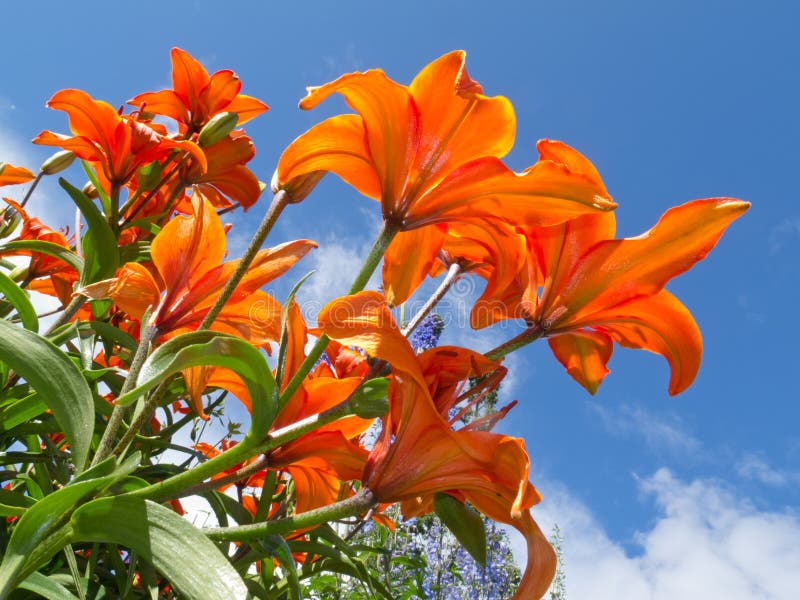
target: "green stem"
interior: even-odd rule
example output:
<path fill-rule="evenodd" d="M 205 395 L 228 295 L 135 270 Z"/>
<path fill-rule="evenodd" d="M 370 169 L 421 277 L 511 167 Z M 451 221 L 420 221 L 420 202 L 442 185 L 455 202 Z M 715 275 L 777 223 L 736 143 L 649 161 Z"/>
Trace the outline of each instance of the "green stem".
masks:
<path fill-rule="evenodd" d="M 161 333 L 156 325 L 149 325 L 144 329 L 138 346 L 131 363 L 130 369 L 119 395 L 123 395 L 135 387 L 138 375 L 148 355 L 152 343 Z M 128 407 L 115 406 L 109 419 L 95 455 L 91 464 L 92 467 L 110 455 L 115 437 Z"/>
<path fill-rule="evenodd" d="M 286 192 L 282 190 L 275 195 L 269 208 L 253 237 L 247 249 L 223 290 L 201 324 L 199 329 L 208 329 L 212 324 L 221 311 L 225 304 L 241 281 L 282 211 L 288 203 L 290 198 Z"/>
<path fill-rule="evenodd" d="M 209 538 L 216 541 L 244 541 L 256 539 L 272 534 L 281 534 L 318 525 L 324 523 L 358 515 L 370 509 L 376 502 L 373 492 L 367 488 L 363 488 L 357 493 L 351 497 L 342 501 L 276 521 L 239 526 L 209 529 L 204 531 Z"/>
<path fill-rule="evenodd" d="M 339 404 L 327 410 L 298 421 L 286 427 L 271 432 L 264 441 L 254 446 L 245 440 L 219 455 L 191 469 L 133 493 L 134 495 L 160 502 L 189 495 L 187 491 L 213 476 L 240 463 L 257 454 L 263 454 L 322 426 L 352 414 L 349 404 L 352 395 Z M 213 488 L 220 485 L 216 479 Z"/>
<path fill-rule="evenodd" d="M 385 220 L 363 266 L 353 282 L 349 294 L 355 294 L 363 290 L 372 275 L 376 269 L 389 245 L 399 231 L 399 227 L 386 221 Z M 305 378 L 320 358 L 328 345 L 329 339 L 323 332 L 297 371 L 293 375 L 281 394 L 279 401 L 279 410 L 289 401 L 300 386 Z"/>
<path fill-rule="evenodd" d="M 518 349 L 527 345 L 543 336 L 545 332 L 539 325 L 534 324 L 518 335 L 490 351 L 484 354 L 486 357 L 493 360 L 497 360 Z"/>
<path fill-rule="evenodd" d="M 87 297 L 80 294 L 76 294 L 72 298 L 69 304 L 64 309 L 60 316 L 53 323 L 44 334 L 45 338 L 57 329 L 69 321 L 87 301 Z"/>

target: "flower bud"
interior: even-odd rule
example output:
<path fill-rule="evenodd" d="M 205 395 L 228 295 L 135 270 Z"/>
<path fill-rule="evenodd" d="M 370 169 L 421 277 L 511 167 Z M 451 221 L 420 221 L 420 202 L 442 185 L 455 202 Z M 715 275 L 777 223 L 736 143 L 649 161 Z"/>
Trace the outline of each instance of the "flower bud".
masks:
<path fill-rule="evenodd" d="M 86 182 L 82 189 L 82 193 L 90 199 L 96 199 L 100 196 L 96 188 L 92 182 Z"/>
<path fill-rule="evenodd" d="M 157 186 L 162 177 L 162 167 L 159 161 L 155 160 L 138 169 L 136 176 L 137 185 L 140 191 L 146 192 L 151 190 Z"/>
<path fill-rule="evenodd" d="M 40 169 L 43 174 L 48 175 L 52 175 L 61 172 L 70 166 L 74 161 L 76 157 L 74 153 L 70 151 L 64 150 L 55 153 L 43 163 Z"/>
<path fill-rule="evenodd" d="M 21 216 L 19 212 L 13 208 L 9 207 L 0 215 L 0 238 L 5 238 L 12 234 L 16 229 L 21 221 Z"/>
<path fill-rule="evenodd" d="M 204 147 L 210 146 L 222 140 L 229 135 L 238 123 L 238 114 L 233 112 L 225 112 L 216 115 L 206 123 L 198 135 L 197 142 L 199 146 Z"/>
<path fill-rule="evenodd" d="M 355 415 L 365 419 L 371 419 L 383 416 L 387 413 L 389 406 L 387 397 L 388 389 L 388 378 L 377 378 L 366 381 L 358 388 L 349 403 Z"/>
<path fill-rule="evenodd" d="M 271 181 L 271 189 L 273 193 L 278 193 L 281 189 L 287 194 L 290 203 L 298 203 L 305 199 L 313 190 L 327 172 L 325 171 L 316 171 L 296 177 L 285 184 L 280 184 L 276 170 Z"/>

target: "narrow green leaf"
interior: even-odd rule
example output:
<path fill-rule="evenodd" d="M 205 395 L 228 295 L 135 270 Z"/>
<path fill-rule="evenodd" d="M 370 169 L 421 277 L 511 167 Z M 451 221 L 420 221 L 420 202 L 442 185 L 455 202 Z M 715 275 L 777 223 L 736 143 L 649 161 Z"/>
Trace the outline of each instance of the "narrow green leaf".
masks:
<path fill-rule="evenodd" d="M 88 455 L 94 424 L 94 401 L 89 387 L 76 366 L 64 353 L 43 337 L 0 320 L 0 359 L 23 377 L 38 393 L 40 398 L 50 409 L 65 433 L 76 468 L 82 470 Z"/>
<path fill-rule="evenodd" d="M 4 407 L 0 412 L 0 432 L 10 430 L 35 418 L 47 410 L 47 405 L 43 402 L 38 393 L 34 392 L 28 396 Z"/>
<path fill-rule="evenodd" d="M 76 269 L 77 273 L 82 273 L 84 267 L 84 263 L 83 259 L 69 249 L 55 243 L 41 240 L 14 240 L 0 244 L 0 253 L 9 254 L 19 253 L 21 251 L 30 251 L 39 252 L 59 259 Z"/>
<path fill-rule="evenodd" d="M 156 503 L 129 496 L 99 498 L 81 507 L 72 514 L 71 522 L 75 540 L 114 543 L 133 549 L 167 578 L 183 597 L 198 600 L 217 600 L 221 598 L 245 598 L 247 594 L 246 586 L 239 575 L 220 551 L 197 529 L 173 511 Z"/>
<path fill-rule="evenodd" d="M 13 305 L 17 312 L 24 327 L 29 330 L 36 332 L 38 331 L 38 319 L 36 312 L 27 295 L 14 281 L 4 273 L 0 272 L 0 291 L 9 302 Z"/>
<path fill-rule="evenodd" d="M 295 600 L 300 600 L 302 596 L 297 569 L 291 549 L 284 538 L 278 535 L 271 535 L 260 541 L 261 543 L 277 560 L 285 574 L 287 579 L 289 597 Z"/>
<path fill-rule="evenodd" d="M 103 210 L 106 215 L 110 215 L 111 211 L 110 207 L 111 205 L 110 199 L 100 184 L 98 179 L 90 164 L 86 161 L 81 161 L 83 169 L 88 178 L 97 191 Z"/>
<path fill-rule="evenodd" d="M 83 239 L 83 248 L 86 264 L 81 280 L 82 286 L 113 276 L 119 264 L 120 259 L 117 238 L 106 219 L 94 203 L 80 190 L 72 185 L 63 178 L 59 178 L 58 182 L 73 200 L 87 222 L 87 231 Z"/>
<path fill-rule="evenodd" d="M 486 567 L 486 535 L 484 523 L 479 513 L 447 493 L 436 493 L 434 497 L 434 509 L 436 514 L 473 558 L 482 566 Z"/>
<path fill-rule="evenodd" d="M 20 583 L 19 587 L 32 592 L 48 600 L 79 600 L 68 589 L 57 582 L 41 573 L 35 572 L 28 576 L 24 581 Z"/>
<path fill-rule="evenodd" d="M 281 320 L 281 334 L 278 353 L 275 379 L 279 386 L 283 386 L 283 373 L 285 368 L 286 356 L 288 345 L 288 310 L 296 294 L 304 282 L 317 271 L 312 270 L 303 276 L 293 287 L 290 291 L 283 305 Z"/>
<path fill-rule="evenodd" d="M 148 357 L 139 374 L 136 388 L 116 400 L 117 404 L 125 406 L 132 403 L 143 394 L 151 390 L 167 377 L 189 367 L 212 365 L 231 369 L 239 375 L 247 387 L 251 397 L 252 409 L 250 429 L 243 442 L 261 442 L 276 416 L 275 383 L 265 358 L 260 351 L 240 338 L 212 331 L 198 331 L 178 336 L 162 344 Z"/>

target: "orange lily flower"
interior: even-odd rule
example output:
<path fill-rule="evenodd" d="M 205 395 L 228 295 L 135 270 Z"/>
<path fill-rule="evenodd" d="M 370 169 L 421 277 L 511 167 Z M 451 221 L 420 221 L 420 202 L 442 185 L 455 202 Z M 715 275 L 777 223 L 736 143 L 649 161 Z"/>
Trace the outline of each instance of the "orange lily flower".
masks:
<path fill-rule="evenodd" d="M 193 214 L 188 217 L 174 217 L 156 236 L 151 245 L 151 255 L 155 273 L 140 263 L 128 263 L 121 267 L 115 278 L 87 286 L 81 292 L 92 298 L 111 297 L 119 307 L 134 318 L 142 319 L 147 308 L 153 307 L 149 322 L 162 332 L 175 334 L 196 329 L 211 308 L 238 264 L 238 260 L 222 262 L 225 251 L 225 234 L 223 225 L 209 201 L 195 191 L 192 200 Z M 259 288 L 284 273 L 317 244 L 308 240 L 296 240 L 258 253 L 247 273 L 215 321 L 213 329 L 238 335 L 258 346 L 279 338 L 281 308 L 277 301 Z"/>
<path fill-rule="evenodd" d="M 463 429 L 454 432 L 435 406 L 424 374 L 412 349 L 397 327 L 381 295 L 376 292 L 362 292 L 330 302 L 320 313 L 319 325 L 328 336 L 345 344 L 359 345 L 372 356 L 388 361 L 392 367 L 393 380 L 390 386 L 390 410 L 385 419 L 381 435 L 370 455 L 362 478 L 363 484 L 374 493 L 377 502 L 401 502 L 405 517 L 430 512 L 434 493 L 448 493 L 461 500 L 467 500 L 483 513 L 494 520 L 512 525 L 523 533 L 528 543 L 528 563 L 515 598 L 539 598 L 544 594 L 555 572 L 555 555 L 528 510 L 542 498 L 528 480 L 529 460 L 522 440 L 488 432 Z M 447 384 L 441 388 L 434 386 L 438 394 L 452 388 Z M 451 357 L 444 353 L 437 356 L 447 364 Z M 437 355 L 430 355 L 429 360 L 436 362 Z M 439 370 L 436 364 L 428 375 Z"/>
<path fill-rule="evenodd" d="M 397 233 L 385 254 L 383 265 L 383 280 L 385 295 L 391 306 L 406 301 L 427 275 L 435 277 L 454 263 L 460 264 L 463 273 L 470 272 L 487 280 L 487 285 L 477 304 L 483 305 L 497 300 L 525 266 L 527 255 L 524 237 L 516 230 L 516 221 L 487 217 L 479 220 L 457 221 Z M 599 197 L 609 196 L 597 170 L 582 154 L 560 142 L 541 139 L 537 145 L 540 153 L 540 162 L 547 161 L 583 178 Z"/>
<path fill-rule="evenodd" d="M 339 115 L 323 121 L 293 141 L 280 158 L 273 187 L 290 193 L 307 193 L 308 182 L 317 180 L 322 172 L 334 172 L 364 195 L 380 201 L 384 218 L 402 231 L 436 223 L 499 215 L 512 222 L 530 225 L 555 224 L 588 212 L 613 209 L 616 205 L 585 173 L 572 171 L 565 161 L 551 159 L 546 148 L 540 161 L 520 174 L 511 171 L 500 160 L 512 147 L 516 123 L 511 103 L 504 97 L 484 97 L 481 86 L 467 75 L 464 51 L 453 51 L 427 65 L 408 87 L 395 83 L 380 70 L 347 74 L 332 82 L 312 89 L 300 103 L 302 109 L 312 108 L 337 91 L 358 114 Z"/>
<path fill-rule="evenodd" d="M 472 311 L 473 327 L 481 327 L 503 318 L 523 318 L 548 339 L 551 349 L 573 378 L 593 394 L 609 370 L 606 366 L 615 342 L 624 347 L 645 349 L 664 356 L 671 369 L 669 392 L 672 396 L 683 391 L 693 382 L 699 369 L 702 347 L 700 332 L 689 311 L 671 294 L 663 289 L 669 280 L 690 268 L 709 253 L 729 224 L 748 209 L 749 203 L 729 198 L 714 198 L 689 202 L 668 210 L 651 230 L 635 238 L 614 239 L 615 220 L 611 214 L 586 216 L 555 227 L 533 229 L 528 232 L 530 249 L 528 270 L 507 297 L 502 310 Z"/>
<path fill-rule="evenodd" d="M 224 112 L 232 112 L 238 115 L 238 123 L 242 124 L 268 110 L 268 106 L 255 98 L 240 94 L 241 80 L 230 70 L 220 70 L 209 76 L 205 68 L 195 59 L 186 52 L 178 48 L 172 48 L 171 53 L 173 89 L 139 94 L 127 102 L 148 112 L 173 118 L 178 122 L 181 133 L 187 136 L 199 131 L 208 120 L 217 114 Z"/>
<path fill-rule="evenodd" d="M 22 167 L 16 167 L 12 165 L 0 162 L 0 186 L 13 185 L 24 183 L 29 181 L 35 178 L 34 174 L 30 171 Z"/>
<path fill-rule="evenodd" d="M 170 139 L 150 125 L 128 115 L 121 115 L 108 103 L 92 99 L 87 93 L 76 89 L 66 89 L 58 92 L 47 102 L 48 107 L 65 111 L 68 115 L 72 137 L 43 130 L 32 142 L 36 144 L 55 146 L 71 151 L 79 158 L 101 164 L 100 172 L 111 185 L 121 185 L 130 179 L 139 168 L 155 160 L 162 160 L 175 148 L 190 153 L 204 171 L 206 167 L 205 155 L 194 142 Z"/>

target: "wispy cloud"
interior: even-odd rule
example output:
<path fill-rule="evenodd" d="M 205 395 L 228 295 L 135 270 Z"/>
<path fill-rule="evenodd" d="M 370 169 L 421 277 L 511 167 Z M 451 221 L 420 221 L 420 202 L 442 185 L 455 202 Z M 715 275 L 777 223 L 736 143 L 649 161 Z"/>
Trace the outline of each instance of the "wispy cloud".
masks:
<path fill-rule="evenodd" d="M 617 408 L 609 408 L 596 402 L 588 406 L 600 417 L 603 424 L 610 433 L 623 437 L 640 437 L 653 450 L 658 452 L 665 451 L 675 454 L 695 454 L 702 448 L 701 442 L 690 434 L 678 416 L 674 415 L 656 415 L 636 406 L 624 405 Z"/>
<path fill-rule="evenodd" d="M 737 474 L 742 478 L 756 481 L 769 486 L 778 487 L 783 487 L 791 483 L 800 484 L 800 472 L 778 469 L 771 466 L 762 455 L 754 453 L 747 453 L 743 457 L 736 465 Z"/>
<path fill-rule="evenodd" d="M 788 244 L 800 238 L 800 216 L 791 216 L 785 218 L 778 224 L 771 228 L 768 238 L 769 254 L 774 255 L 779 254 Z"/>
<path fill-rule="evenodd" d="M 732 600 L 790 600 L 795 598 L 800 581 L 800 522 L 797 516 L 788 512 L 758 511 L 751 502 L 730 490 L 726 484 L 713 480 L 680 481 L 668 469 L 660 469 L 653 476 L 639 480 L 640 489 L 655 501 L 659 513 L 651 527 L 638 533 L 634 538 L 642 553 L 631 557 L 618 542 L 612 540 L 586 505 L 572 496 L 562 484 L 545 482 L 538 485 L 546 499 L 534 512 L 545 533 L 557 522 L 564 537 L 563 549 L 568 597 L 572 600 L 674 600 L 707 600 L 713 598 Z M 520 557 L 524 557 L 524 547 L 520 538 L 516 538 Z"/>

